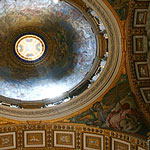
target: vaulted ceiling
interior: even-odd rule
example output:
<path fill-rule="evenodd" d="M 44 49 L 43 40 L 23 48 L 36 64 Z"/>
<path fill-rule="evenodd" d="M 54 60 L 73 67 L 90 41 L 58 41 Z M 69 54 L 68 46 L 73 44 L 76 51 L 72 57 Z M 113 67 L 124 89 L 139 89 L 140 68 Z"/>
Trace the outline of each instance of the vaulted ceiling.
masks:
<path fill-rule="evenodd" d="M 88 150 L 132 150 L 146 150 L 148 146 L 150 118 L 150 0 L 102 0 L 79 0 L 75 1 L 71 0 L 64 1 L 46 0 L 33 0 L 29 1 L 25 0 L 17 1 L 19 0 L 12 1 L 2 0 L 0 3 L 0 98 L 1 102 L 0 109 L 0 149 L 25 150 L 37 149 L 42 150 L 53 149 Z M 31 46 L 34 51 L 30 52 Z M 43 47 L 45 52 L 41 53 Z M 32 44 L 35 43 L 35 48 Z M 29 46 L 27 44 L 31 42 Z"/>

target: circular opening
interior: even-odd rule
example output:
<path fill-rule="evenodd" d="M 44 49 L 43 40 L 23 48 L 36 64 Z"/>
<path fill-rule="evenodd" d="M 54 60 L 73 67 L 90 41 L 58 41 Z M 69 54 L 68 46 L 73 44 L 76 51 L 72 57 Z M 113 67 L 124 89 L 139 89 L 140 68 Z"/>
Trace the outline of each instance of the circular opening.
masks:
<path fill-rule="evenodd" d="M 40 58 L 43 54 L 45 50 L 45 45 L 42 39 L 39 37 L 35 35 L 25 35 L 21 37 L 17 40 L 17 41 L 15 45 L 15 51 L 18 56 L 22 59 L 28 61 L 34 61 Z"/>

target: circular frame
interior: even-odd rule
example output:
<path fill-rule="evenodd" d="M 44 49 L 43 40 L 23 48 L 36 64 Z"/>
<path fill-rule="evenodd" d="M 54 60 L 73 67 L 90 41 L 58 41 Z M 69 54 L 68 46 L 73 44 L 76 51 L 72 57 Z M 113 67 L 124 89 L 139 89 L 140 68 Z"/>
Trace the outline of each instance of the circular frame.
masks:
<path fill-rule="evenodd" d="M 45 50 L 45 45 L 42 39 L 35 35 L 25 35 L 23 36 L 17 40 L 17 41 L 15 45 L 15 51 L 18 56 L 22 59 L 26 61 L 34 61 L 40 58 L 40 56 L 41 58 Z"/>
<path fill-rule="evenodd" d="M 44 58 L 47 52 L 48 46 L 48 45 L 44 37 L 39 34 L 32 32 L 25 32 L 27 33 L 23 33 L 18 36 L 17 37 L 14 42 L 13 45 L 13 51 L 15 56 L 21 61 L 25 63 L 32 63 L 32 64 L 37 62 Z M 36 57 L 32 59 L 26 57 L 21 54 L 18 49 L 18 46 L 22 40 L 26 39 L 24 38 L 34 38 L 36 39 L 41 43 L 42 47 L 41 53 Z"/>

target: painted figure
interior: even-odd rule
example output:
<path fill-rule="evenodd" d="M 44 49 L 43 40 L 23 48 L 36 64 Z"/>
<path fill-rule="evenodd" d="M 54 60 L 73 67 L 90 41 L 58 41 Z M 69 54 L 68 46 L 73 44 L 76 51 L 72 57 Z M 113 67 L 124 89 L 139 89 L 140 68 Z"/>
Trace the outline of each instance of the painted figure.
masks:
<path fill-rule="evenodd" d="M 113 88 L 104 96 L 102 100 L 95 103 L 93 105 L 91 108 L 81 114 L 74 117 L 70 119 L 72 123 L 73 122 L 80 123 L 98 127 L 103 128 L 109 128 L 120 131 L 131 132 L 135 133 L 139 132 L 142 128 L 142 124 L 134 102 L 134 98 L 130 91 L 129 85 L 126 79 L 122 78 L 121 78 L 117 85 Z"/>
<path fill-rule="evenodd" d="M 119 109 L 117 108 L 114 111 L 114 108 L 110 106 L 109 108 L 103 109 L 103 108 L 100 102 L 98 102 L 93 105 L 94 112 L 95 110 L 97 113 L 97 118 L 96 122 L 93 122 L 94 125 L 96 123 L 98 125 L 111 128 L 118 130 L 120 130 L 128 132 L 134 132 L 138 131 L 141 127 L 140 121 L 139 118 L 137 111 L 133 108 L 132 109 L 128 103 L 124 103 L 123 105 L 119 104 L 120 105 L 121 105 Z M 115 106 L 117 107 L 119 106 Z"/>

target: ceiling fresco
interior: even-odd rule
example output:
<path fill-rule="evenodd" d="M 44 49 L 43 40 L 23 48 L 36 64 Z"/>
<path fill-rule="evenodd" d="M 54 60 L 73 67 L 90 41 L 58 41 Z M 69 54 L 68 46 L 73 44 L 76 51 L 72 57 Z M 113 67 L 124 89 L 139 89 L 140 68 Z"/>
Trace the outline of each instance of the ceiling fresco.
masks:
<path fill-rule="evenodd" d="M 6 107 L 0 109 L 5 117 L 7 111 L 11 112 L 11 118 L 20 117 L 21 120 L 38 119 L 52 119 L 72 113 L 72 110 L 77 111 L 87 106 L 89 102 L 94 100 L 97 96 L 102 94 L 111 83 L 115 77 L 120 66 L 122 54 L 121 51 L 121 40 L 119 37 L 121 36 L 120 30 L 114 17 L 109 16 L 110 10 L 103 9 L 101 5 L 99 8 L 102 8 L 100 14 L 95 11 L 91 6 L 91 8 L 83 2 L 80 3 L 81 7 L 77 1 L 76 3 L 70 2 L 72 5 L 62 1 L 56 4 L 52 0 L 49 6 L 48 1 L 43 2 L 28 8 L 29 4 L 35 1 L 23 1 L 24 4 L 22 8 L 18 2 L 19 1 L 1 1 L 1 3 L 5 3 L 4 8 L 8 11 L 4 11 L 3 15 L 1 18 L 1 27 L 4 27 L 4 30 L 1 30 L 2 43 L 1 50 L 1 60 L 8 60 L 3 62 L 0 71 L 1 73 L 2 83 L 0 99 L 2 100 L 0 107 Z M 19 38 L 29 35 L 35 35 L 43 40 L 47 45 L 47 50 L 44 56 L 35 61 L 26 61 L 17 57 L 15 51 L 15 45 Z M 68 83 L 72 87 L 69 89 L 65 89 Z M 107 41 L 109 36 L 109 51 Z M 45 96 L 40 99 L 41 93 Z M 81 9 L 79 10 L 73 6 L 77 6 Z M 62 86 L 58 85 L 60 81 Z M 8 7 L 12 5 L 12 9 Z M 116 41 L 120 44 L 116 45 Z M 16 98 L 19 94 L 20 98 Z M 32 98 L 36 95 L 36 99 Z M 10 19 L 12 15 L 14 18 Z M 95 98 L 91 99 L 94 95 Z M 103 22 L 107 22 L 104 25 Z M 107 35 L 106 28 L 108 32 Z M 64 107 L 66 108 L 64 112 Z"/>
<path fill-rule="evenodd" d="M 4 97 L 8 100 L 18 100 L 30 102 L 40 102 L 40 100 L 51 100 L 49 104 L 41 105 L 38 107 L 25 107 L 15 106 L 11 103 L 0 102 L 0 149 L 22 149 L 27 150 L 31 149 L 44 150 L 50 149 L 55 150 L 64 150 L 68 149 L 73 150 L 99 150 L 147 150 L 150 146 L 150 56 L 150 0 L 144 0 L 78 0 L 76 1 L 77 5 L 82 6 L 80 11 L 70 3 L 74 4 L 73 0 L 68 0 L 69 3 L 62 1 L 55 3 L 51 0 L 0 0 L 0 100 Z M 40 58 L 34 61 L 23 60 L 16 55 L 15 50 L 16 41 L 21 37 L 28 35 L 39 36 L 46 44 L 46 50 Z M 103 74 L 108 64 L 115 67 L 116 64 L 108 61 L 112 54 L 117 54 L 112 41 L 118 46 L 117 39 L 121 39 L 119 50 L 122 54 L 121 62 L 117 71 L 114 78 L 109 78 L 108 74 L 113 70 L 109 70 Z M 106 46 L 101 59 L 99 66 L 94 66 L 97 72 L 91 71 L 95 60 L 99 55 L 98 46 L 103 41 L 98 41 L 100 37 L 96 38 L 98 33 L 102 34 L 104 39 L 107 39 Z M 112 10 L 111 18 L 114 14 L 117 23 L 109 20 L 103 9 L 107 7 Z M 50 97 L 61 96 L 62 92 L 65 96 L 67 92 L 71 95 L 65 99 L 63 104 Z M 95 34 L 92 22 L 88 22 L 91 17 L 96 25 L 97 34 Z M 115 34 L 118 29 L 112 27 L 118 24 L 121 34 Z M 111 80 L 111 85 L 101 81 L 102 79 Z M 75 89 L 78 96 L 70 94 L 69 92 Z M 119 52 L 118 54 L 111 58 L 119 59 Z M 75 87 L 81 87 L 82 83 L 86 83 L 79 90 Z M 101 3 L 105 3 L 106 6 L 100 7 Z M 91 76 L 86 81 L 88 72 Z M 100 14 L 104 15 L 101 21 Z M 110 30 L 107 33 L 105 27 Z M 102 85 L 106 88 L 98 88 Z M 86 8 L 85 6 L 83 2 L 87 3 Z M 88 13 L 87 17 L 84 13 Z M 111 34 L 113 38 L 109 38 Z"/>
<path fill-rule="evenodd" d="M 128 75 L 122 75 L 120 79 L 117 83 L 115 87 L 113 88 L 104 96 L 102 100 L 95 103 L 94 103 L 92 107 L 86 111 L 72 118 L 70 118 L 70 122 L 73 123 L 79 123 L 86 124 L 90 126 L 95 126 L 100 128 L 111 129 L 119 131 L 124 131 L 124 132 L 140 134 L 145 137 L 149 131 L 149 130 L 146 124 L 144 123 L 138 110 L 135 103 L 135 96 L 133 95 L 129 86 L 129 82 L 127 76 Z"/>
<path fill-rule="evenodd" d="M 125 20 L 127 16 L 127 10 L 128 4 L 128 0 L 108 0 L 108 1 L 115 10 L 118 15 L 120 19 L 121 20 Z"/>
<path fill-rule="evenodd" d="M 96 38 L 91 26 L 87 21 L 84 15 L 77 9 L 69 4 L 65 2 L 59 2 L 57 5 L 50 0 L 28 1 L 15 1 L 11 0 L 9 1 L 0 1 L 0 37 L 1 42 L 0 55 L 0 95 L 11 98 L 29 101 L 46 99 L 47 98 L 52 98 L 60 95 L 70 90 L 81 82 L 84 78 L 91 68 L 97 52 L 96 51 L 97 43 Z M 14 54 L 12 50 L 16 40 L 20 37 L 28 33 L 32 33 L 40 36 L 44 38 L 47 43 L 47 54 L 39 61 L 33 64 L 32 62 L 24 62 L 16 57 L 15 58 Z M 105 62 L 102 63 L 103 67 L 105 66 Z"/>

